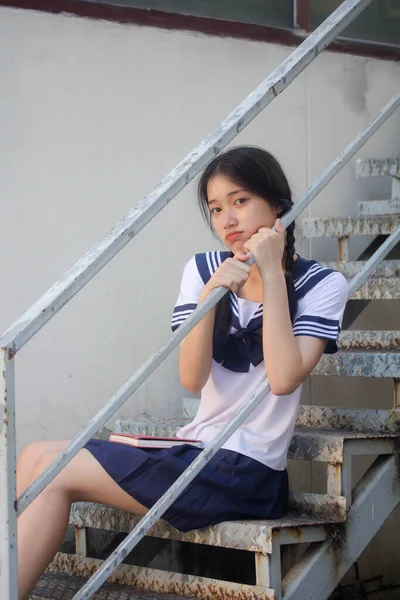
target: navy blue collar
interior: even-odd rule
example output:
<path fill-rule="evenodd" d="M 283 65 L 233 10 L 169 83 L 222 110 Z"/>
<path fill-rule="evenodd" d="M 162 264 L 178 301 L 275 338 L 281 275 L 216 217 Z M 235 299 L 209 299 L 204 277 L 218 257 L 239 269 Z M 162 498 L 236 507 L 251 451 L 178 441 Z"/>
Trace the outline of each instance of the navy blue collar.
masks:
<path fill-rule="evenodd" d="M 242 327 L 240 323 L 238 298 L 235 293 L 230 292 L 231 326 L 235 332 L 213 339 L 213 359 L 228 369 L 235 372 L 248 372 L 252 363 L 255 367 L 263 361 L 262 336 L 263 304 L 259 305 L 246 327 Z M 296 316 L 298 301 L 303 297 L 318 283 L 334 270 L 325 268 L 316 261 L 304 259 L 298 255 L 294 263 L 291 275 L 286 276 L 286 281 L 291 319 L 293 324 Z M 234 254 L 229 251 L 215 251 L 195 255 L 198 271 L 205 285 L 222 262 Z"/>

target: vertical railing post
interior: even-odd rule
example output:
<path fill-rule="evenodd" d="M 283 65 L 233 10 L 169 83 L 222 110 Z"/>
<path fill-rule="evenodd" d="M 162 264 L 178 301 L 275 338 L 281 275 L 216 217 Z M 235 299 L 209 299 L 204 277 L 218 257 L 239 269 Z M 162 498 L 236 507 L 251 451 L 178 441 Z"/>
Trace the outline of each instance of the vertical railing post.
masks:
<path fill-rule="evenodd" d="M 16 443 L 15 418 L 14 359 L 8 348 L 1 347 L 0 352 L 0 404 L 1 418 L 0 463 L 0 515 L 1 553 L 0 598 L 4 600 L 18 600 L 18 584 L 17 537 L 16 488 Z"/>

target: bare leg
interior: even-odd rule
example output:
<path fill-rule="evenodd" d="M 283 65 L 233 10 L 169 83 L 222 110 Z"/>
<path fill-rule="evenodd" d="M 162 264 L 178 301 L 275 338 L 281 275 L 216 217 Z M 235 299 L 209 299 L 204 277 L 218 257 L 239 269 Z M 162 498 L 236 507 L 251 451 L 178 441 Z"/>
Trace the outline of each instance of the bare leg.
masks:
<path fill-rule="evenodd" d="M 148 509 L 136 501 L 114 482 L 88 450 L 82 449 L 72 460 L 22 514 L 18 520 L 18 558 L 19 580 L 19 600 L 25 600 L 61 545 L 67 528 L 71 503 L 80 501 L 98 502 L 144 516 Z M 18 461 L 17 474 L 17 491 L 19 495 L 26 489 L 63 449 L 69 442 L 44 442 L 33 444 L 22 453 Z"/>

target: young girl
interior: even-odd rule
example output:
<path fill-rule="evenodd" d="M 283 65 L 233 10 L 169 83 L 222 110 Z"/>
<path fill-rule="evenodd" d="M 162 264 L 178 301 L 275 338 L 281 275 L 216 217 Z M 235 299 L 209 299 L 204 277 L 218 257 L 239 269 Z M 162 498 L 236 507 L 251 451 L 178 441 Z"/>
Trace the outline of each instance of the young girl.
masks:
<path fill-rule="evenodd" d="M 267 151 L 251 147 L 237 147 L 217 156 L 204 171 L 199 183 L 199 201 L 203 214 L 228 251 L 198 254 L 186 264 L 171 326 L 175 330 L 214 289 L 223 286 L 231 290 L 201 321 L 181 343 L 179 359 L 180 379 L 189 392 L 201 392 L 200 407 L 194 420 L 178 432 L 178 437 L 201 439 L 207 446 L 267 376 L 272 389 L 265 399 L 229 439 L 165 514 L 164 518 L 181 530 L 186 531 L 227 520 L 280 518 L 286 510 L 288 494 L 286 458 L 296 419 L 302 384 L 324 353 L 336 353 L 341 321 L 347 297 L 347 284 L 343 275 L 294 254 L 294 223 L 284 231 L 278 219 L 292 208 L 291 191 L 280 165 Z M 61 544 L 67 527 L 71 503 L 81 501 L 101 503 L 142 515 L 157 501 L 201 451 L 189 445 L 159 450 L 147 450 L 92 439 L 21 515 L 18 525 L 20 600 L 25 599 Z M 66 446 L 68 441 L 34 443 L 23 451 L 18 461 L 17 478 L 19 496 Z M 249 251 L 254 256 L 254 266 L 248 266 Z M 36 533 L 40 522 L 40 537 Z"/>

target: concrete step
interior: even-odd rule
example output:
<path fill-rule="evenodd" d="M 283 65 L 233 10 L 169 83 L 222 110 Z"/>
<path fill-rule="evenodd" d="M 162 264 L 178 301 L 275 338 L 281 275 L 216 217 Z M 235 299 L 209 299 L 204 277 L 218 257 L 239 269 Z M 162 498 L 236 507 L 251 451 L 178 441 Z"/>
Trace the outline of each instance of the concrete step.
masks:
<path fill-rule="evenodd" d="M 394 441 L 392 437 L 395 433 L 391 423 L 395 421 L 391 411 L 381 411 L 343 410 L 325 407 L 314 407 L 300 406 L 296 429 L 288 450 L 288 459 L 311 460 L 336 464 L 343 463 L 345 447 L 351 443 L 358 446 L 366 440 L 369 447 L 373 448 L 375 454 L 383 454 L 392 453 Z M 174 436 L 179 428 L 192 420 L 187 417 L 179 419 L 158 418 L 146 416 L 142 418 L 118 420 L 115 425 L 115 431 L 122 433 L 130 433 L 144 435 Z M 293 511 L 303 512 L 312 500 L 307 494 L 293 497 L 292 506 Z M 367 449 L 365 443 L 365 454 L 371 454 Z M 344 425 L 340 430 L 339 424 Z M 389 420 L 389 425 L 384 424 Z"/>
<path fill-rule="evenodd" d="M 72 600 L 75 595 L 82 587 L 87 582 L 88 578 L 83 576 L 74 576 L 64 573 L 53 573 L 45 573 L 38 582 L 29 600 Z M 107 583 L 102 586 L 100 590 L 91 597 L 94 600 L 181 600 L 184 598 L 187 600 L 194 600 L 194 596 L 191 597 L 172 594 L 159 593 L 116 583 Z"/>
<path fill-rule="evenodd" d="M 361 159 L 357 159 L 356 164 L 356 174 L 357 178 L 371 177 L 390 176 L 400 178 L 400 157 L 395 158 L 383 158 Z"/>
<path fill-rule="evenodd" d="M 305 238 L 334 237 L 340 238 L 353 236 L 374 235 L 389 235 L 399 227 L 400 223 L 400 215 L 396 215 L 357 217 L 337 217 L 315 218 L 307 218 L 302 221 L 302 232 Z"/>
<path fill-rule="evenodd" d="M 358 203 L 358 209 L 359 215 L 364 217 L 369 216 L 380 216 L 387 215 L 400 214 L 400 199 L 398 198 L 387 200 L 377 200 L 363 201 Z"/>
<path fill-rule="evenodd" d="M 327 262 L 321 262 L 322 265 L 327 268 L 336 270 L 342 273 L 349 280 L 353 278 L 365 265 L 366 261 L 331 261 Z M 372 274 L 373 279 L 380 278 L 396 278 L 400 277 L 400 260 L 387 260 L 380 263 Z"/>

